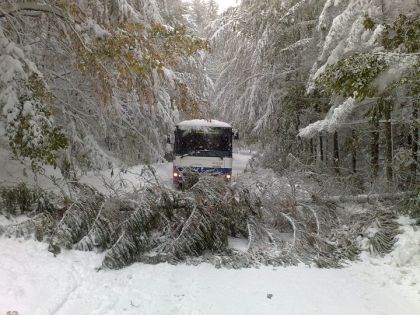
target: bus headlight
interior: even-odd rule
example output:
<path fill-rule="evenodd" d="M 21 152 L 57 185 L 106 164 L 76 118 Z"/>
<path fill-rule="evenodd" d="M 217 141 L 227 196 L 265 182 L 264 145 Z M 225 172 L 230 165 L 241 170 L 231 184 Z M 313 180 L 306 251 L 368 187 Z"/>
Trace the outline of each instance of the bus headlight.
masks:
<path fill-rule="evenodd" d="M 179 174 L 176 172 L 174 172 L 173 175 L 173 177 L 179 177 Z"/>
<path fill-rule="evenodd" d="M 228 174 L 224 177 L 228 180 L 232 179 L 231 178 L 231 175 L 229 174 Z"/>

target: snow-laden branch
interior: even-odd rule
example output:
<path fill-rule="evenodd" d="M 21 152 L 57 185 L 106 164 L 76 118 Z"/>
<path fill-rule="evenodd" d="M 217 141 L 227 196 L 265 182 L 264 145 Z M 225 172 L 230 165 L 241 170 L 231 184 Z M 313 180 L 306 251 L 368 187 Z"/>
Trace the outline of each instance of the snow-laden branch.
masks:
<path fill-rule="evenodd" d="M 371 194 L 351 195 L 345 194 L 347 195 L 330 196 L 322 198 L 322 202 L 346 203 L 354 203 L 358 204 L 365 203 L 374 203 L 380 201 L 400 201 L 404 198 L 413 197 L 415 198 L 417 195 L 417 193 L 413 191 L 408 191 L 406 192 L 385 193 L 379 194 Z M 307 204 L 315 201 L 311 198 L 302 198 L 297 201 L 303 204 Z"/>
<path fill-rule="evenodd" d="M 0 18 L 2 18 L 8 15 L 12 15 L 20 11 L 32 11 L 48 13 L 64 18 L 63 12 L 60 10 L 48 4 L 44 4 L 36 2 L 18 2 L 11 5 L 4 7 L 0 6 Z"/>
<path fill-rule="evenodd" d="M 280 52 L 284 52 L 291 51 L 302 48 L 302 47 L 307 46 L 310 42 L 311 44 L 312 38 L 303 38 L 305 39 L 301 39 L 289 46 L 281 50 L 280 51 Z"/>
<path fill-rule="evenodd" d="M 315 122 L 302 129 L 300 129 L 299 136 L 303 138 L 310 138 L 323 131 L 332 132 L 336 130 L 348 117 L 353 111 L 357 104 L 354 98 L 350 97 L 344 102 L 338 106 L 333 106 L 328 113 L 325 119 Z"/>

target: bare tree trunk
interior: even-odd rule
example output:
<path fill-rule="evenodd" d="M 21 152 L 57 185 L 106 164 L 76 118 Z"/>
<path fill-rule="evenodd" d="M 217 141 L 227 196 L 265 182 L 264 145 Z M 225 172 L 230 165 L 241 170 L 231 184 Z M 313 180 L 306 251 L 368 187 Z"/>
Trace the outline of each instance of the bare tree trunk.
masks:
<path fill-rule="evenodd" d="M 336 173 L 336 174 L 340 174 L 340 170 L 339 168 L 340 164 L 339 157 L 339 148 L 338 137 L 338 133 L 339 132 L 335 131 L 333 137 L 333 150 L 334 154 L 333 161 L 333 166 Z"/>
<path fill-rule="evenodd" d="M 324 160 L 324 154 L 323 141 L 323 137 L 321 133 L 319 137 L 320 154 L 320 158 L 323 163 Z"/>
<path fill-rule="evenodd" d="M 378 176 L 379 166 L 379 119 L 375 117 L 374 120 L 373 125 L 373 129 L 371 143 L 371 169 L 372 177 L 375 178 Z"/>
<path fill-rule="evenodd" d="M 325 163 L 328 167 L 329 165 L 331 153 L 330 155 L 330 137 L 328 133 L 327 136 L 325 138 Z"/>
<path fill-rule="evenodd" d="M 384 0 L 381 0 L 381 7 L 382 19 L 382 23 L 386 22 L 385 21 L 385 7 Z"/>
<path fill-rule="evenodd" d="M 390 100 L 384 100 L 383 103 L 384 107 L 385 129 L 385 133 L 386 153 L 386 174 L 387 180 L 388 182 L 392 182 L 393 178 L 393 172 L 392 165 L 393 157 L 392 136 L 391 113 L 392 109 L 392 105 Z"/>
<path fill-rule="evenodd" d="M 410 181 L 412 185 L 416 185 L 417 177 L 418 152 L 419 142 L 419 130 L 417 122 L 418 120 L 418 111 L 417 104 L 414 104 L 413 113 L 412 112 L 413 120 L 413 124 L 414 124 L 412 129 L 411 146 L 413 162 L 411 165 L 410 175 L 411 179 Z"/>
<path fill-rule="evenodd" d="M 310 150 L 311 160 L 313 163 L 314 159 L 314 145 L 312 137 L 310 140 Z"/>
<path fill-rule="evenodd" d="M 357 147 L 356 149 L 357 143 L 357 137 L 356 132 L 353 128 L 352 133 L 352 167 L 352 171 L 355 175 L 357 172 Z"/>

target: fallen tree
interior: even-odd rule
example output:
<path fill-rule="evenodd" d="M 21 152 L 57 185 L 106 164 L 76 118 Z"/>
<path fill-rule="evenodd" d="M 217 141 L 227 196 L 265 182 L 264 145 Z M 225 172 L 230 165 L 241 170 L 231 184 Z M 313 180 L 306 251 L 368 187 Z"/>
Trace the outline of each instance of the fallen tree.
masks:
<path fill-rule="evenodd" d="M 350 195 L 346 195 L 332 196 L 322 197 L 323 202 L 344 203 L 356 203 L 360 204 L 365 203 L 373 203 L 383 201 L 399 201 L 403 199 L 417 196 L 417 193 L 413 191 L 406 192 L 389 193 L 375 194 L 370 194 Z M 298 202 L 309 203 L 313 201 L 318 198 L 316 197 L 313 198 L 299 199 Z"/>
<path fill-rule="evenodd" d="M 396 221 L 397 213 L 388 207 L 382 207 L 377 198 L 358 198 L 373 202 L 355 213 L 343 210 L 335 198 L 302 200 L 271 185 L 269 190 L 264 188 L 254 189 L 239 182 L 236 186 L 228 186 L 216 178 L 202 177 L 184 191 L 176 191 L 163 186 L 157 182 L 148 184 L 143 190 L 118 196 L 106 197 L 91 187 L 78 184 L 73 187 L 76 200 L 44 212 L 34 212 L 34 216 L 26 221 L 0 229 L 1 234 L 19 236 L 37 235 L 37 239 L 49 241 L 49 250 L 58 255 L 62 249 L 93 250 L 105 252 L 101 268 L 118 269 L 137 261 L 154 264 L 164 262 L 174 263 L 185 262 L 195 264 L 202 262 L 209 262 L 215 265 L 236 268 L 255 266 L 260 264 L 287 265 L 300 263 L 315 264 L 320 267 L 340 267 L 347 261 L 356 259 L 361 250 L 369 250 L 378 254 L 389 252 L 399 231 Z M 239 238 L 247 243 L 246 249 L 240 250 L 229 245 L 229 238 Z"/>

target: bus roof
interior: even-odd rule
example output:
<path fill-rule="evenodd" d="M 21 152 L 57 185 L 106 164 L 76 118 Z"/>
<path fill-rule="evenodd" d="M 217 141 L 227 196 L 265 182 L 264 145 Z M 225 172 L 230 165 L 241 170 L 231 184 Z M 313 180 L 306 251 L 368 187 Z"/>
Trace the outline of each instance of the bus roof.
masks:
<path fill-rule="evenodd" d="M 223 122 L 215 120 L 196 119 L 194 120 L 189 120 L 178 123 L 176 126 L 182 129 L 186 128 L 187 129 L 192 129 L 190 128 L 196 129 L 200 129 L 198 128 L 202 127 L 209 128 L 207 127 L 229 128 L 233 128 L 230 124 Z"/>

